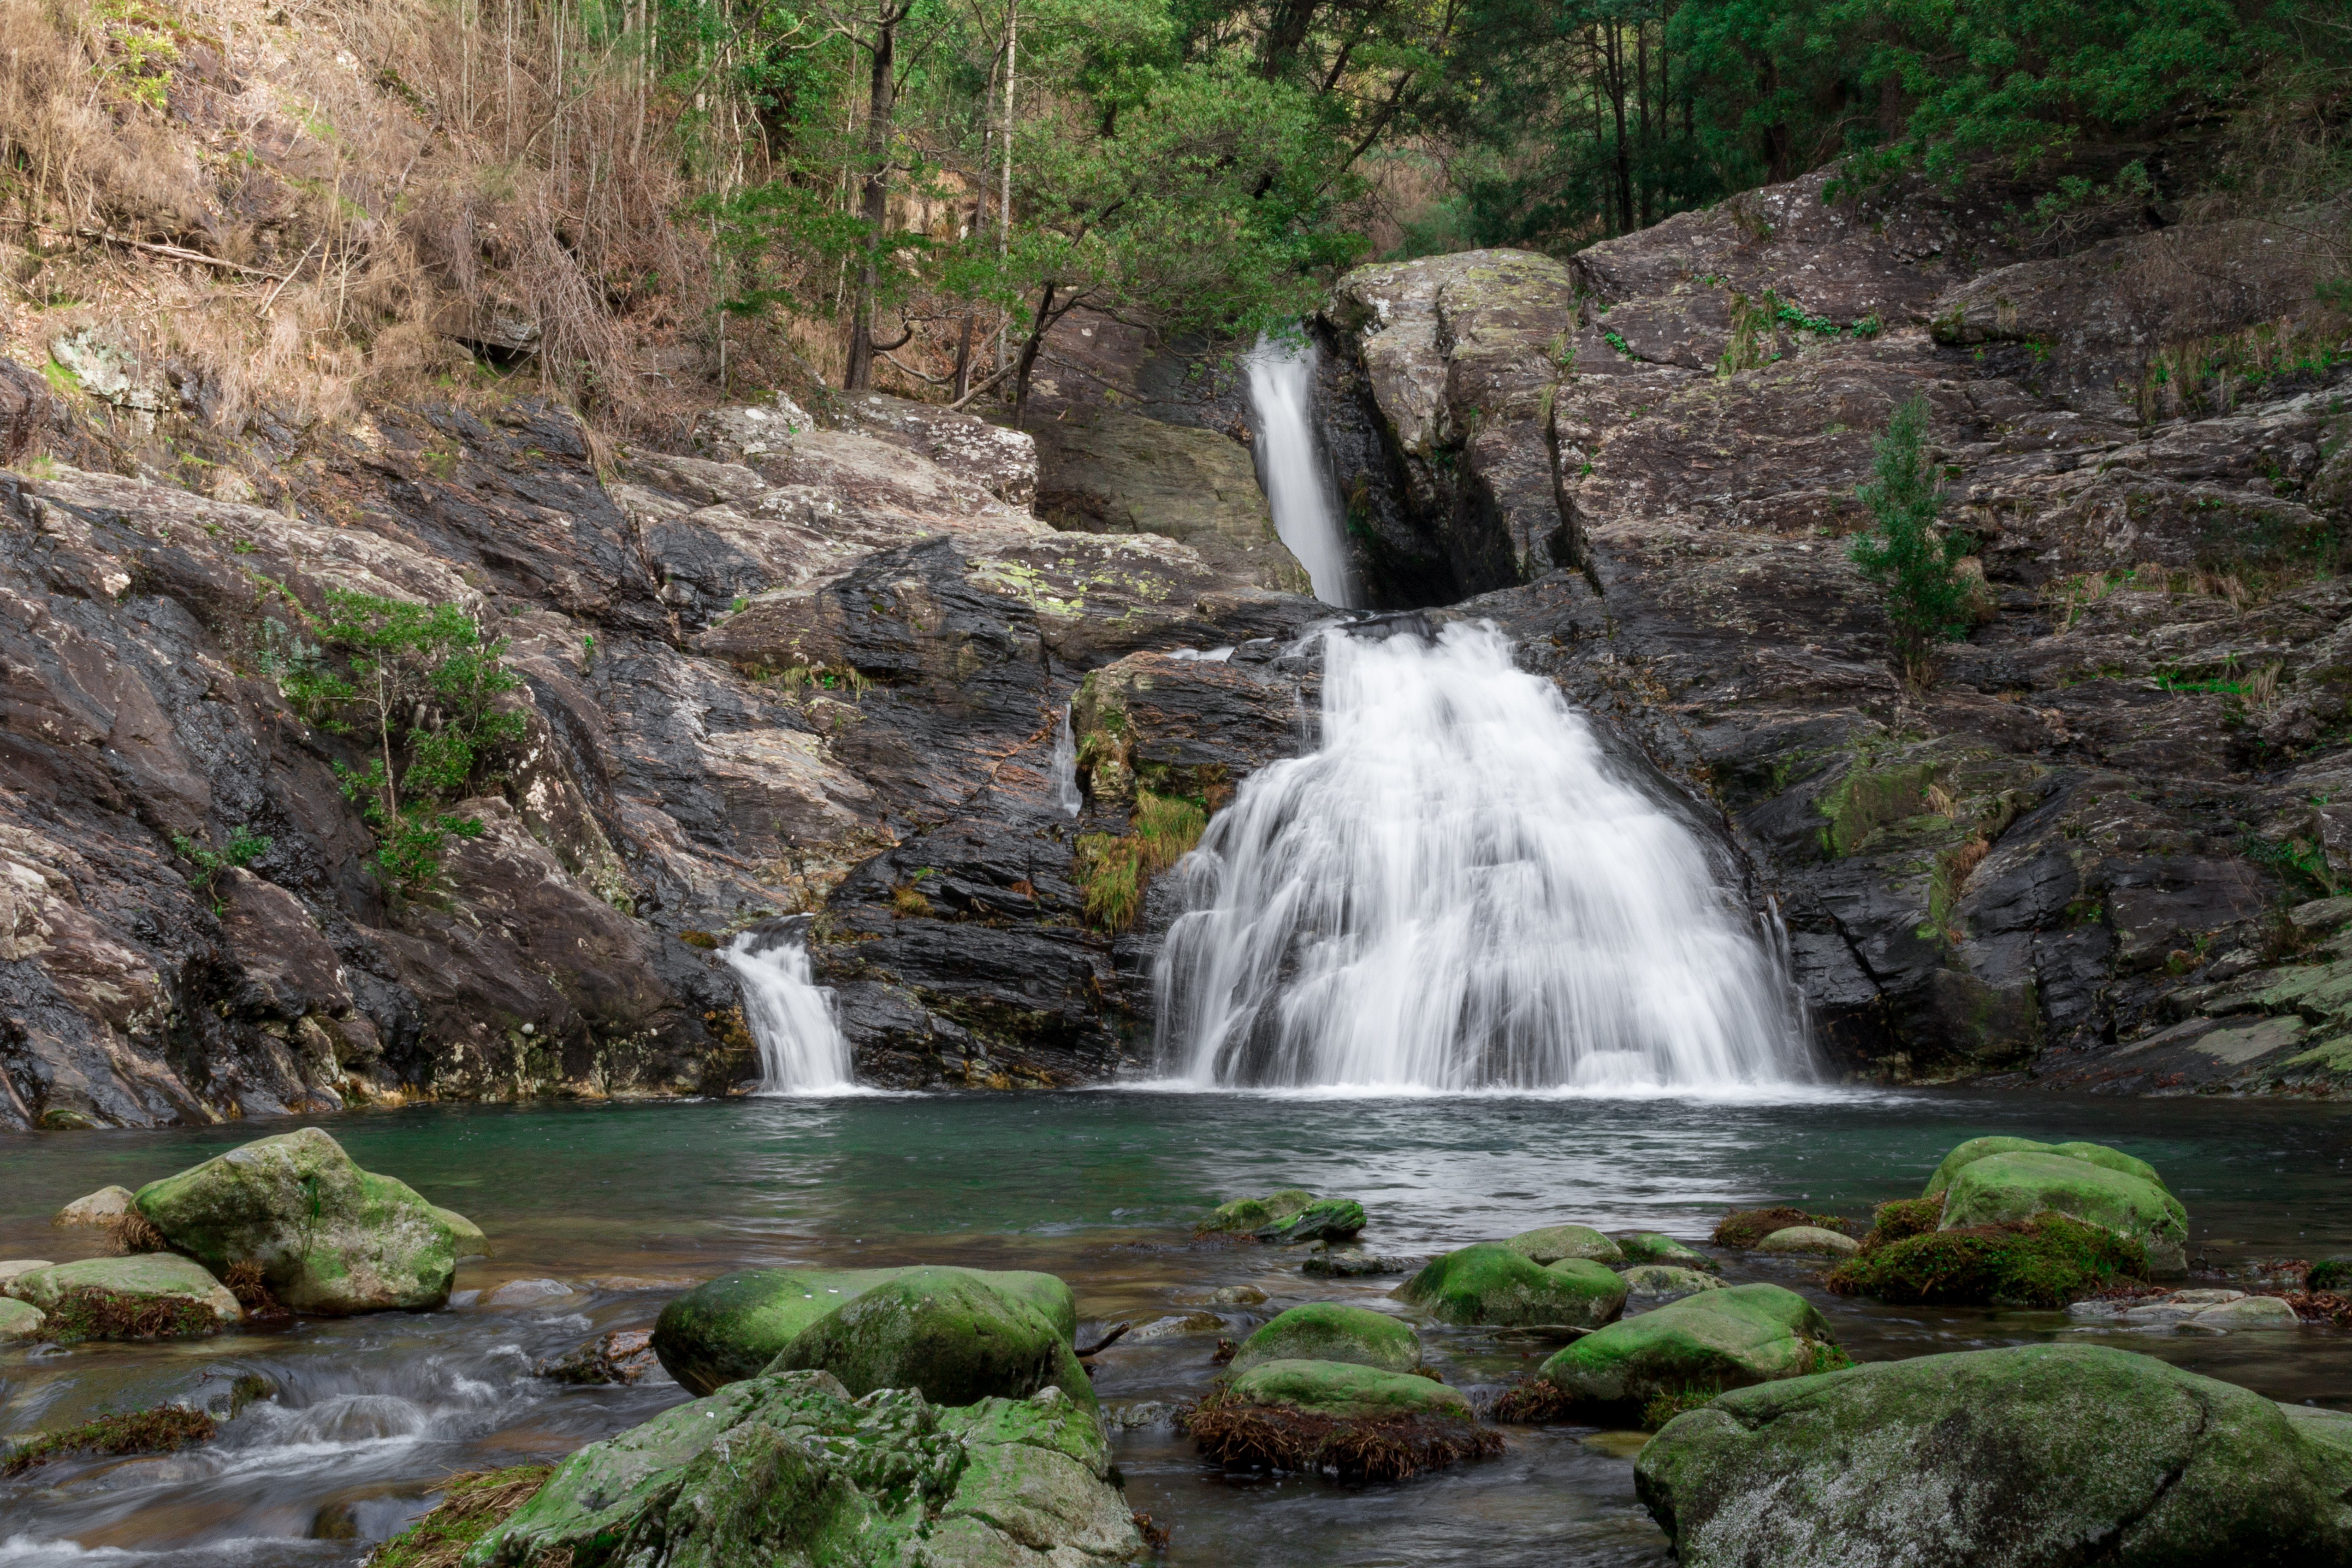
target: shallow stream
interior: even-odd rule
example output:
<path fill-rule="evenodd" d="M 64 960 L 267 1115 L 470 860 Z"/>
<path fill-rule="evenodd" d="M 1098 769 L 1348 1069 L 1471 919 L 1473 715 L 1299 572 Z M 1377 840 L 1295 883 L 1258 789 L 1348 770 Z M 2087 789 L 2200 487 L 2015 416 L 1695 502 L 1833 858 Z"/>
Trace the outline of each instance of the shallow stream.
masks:
<path fill-rule="evenodd" d="M 1368 1245 L 1417 1254 L 1566 1220 L 1702 1239 L 1725 1208 L 1783 1200 L 1861 1217 L 1874 1201 L 1913 1195 L 1948 1147 L 1983 1132 L 2108 1142 L 2154 1163 L 2191 1211 L 2193 1252 L 2210 1268 L 2351 1252 L 2352 1108 L 2257 1103 L 1827 1092 L 1725 1101 L 1527 1096 L 1384 1099 L 1114 1091 L 1060 1094 L 886 1096 L 582 1107 L 420 1107 L 329 1123 L 355 1157 L 482 1223 L 499 1256 L 461 1267 L 457 1301 L 442 1312 L 318 1322 L 183 1345 L 0 1351 L 0 1433 L 21 1435 L 182 1396 L 224 1401 L 239 1374 L 259 1373 L 277 1392 L 247 1408 L 211 1447 L 162 1458 L 50 1463 L 0 1485 L 0 1564 L 349 1564 L 427 1504 L 435 1479 L 454 1471 L 559 1457 L 684 1398 L 665 1378 L 630 1388 L 564 1388 L 531 1376 L 532 1364 L 606 1329 L 645 1327 L 686 1283 L 748 1263 L 871 1265 L 926 1261 L 1053 1270 L 1073 1282 L 1088 1325 L 1139 1325 L 1097 1362 L 1097 1388 L 1110 1406 L 1196 1396 L 1212 1378 L 1215 1333 L 1143 1338 L 1141 1324 L 1195 1310 L 1222 1284 L 1259 1285 L 1265 1307 L 1219 1310 L 1234 1339 L 1284 1305 L 1329 1298 L 1381 1306 L 1394 1280 L 1318 1281 L 1299 1273 L 1300 1253 L 1192 1238 L 1191 1222 L 1219 1198 L 1294 1185 L 1360 1198 L 1374 1217 Z M 1131 1502 L 1173 1531 L 1166 1563 L 1195 1568 L 1665 1563 L 1664 1542 L 1632 1495 L 1633 1437 L 1564 1426 L 1509 1429 L 1506 1456 L 1396 1487 L 1221 1477 L 1163 1427 L 1122 1431 L 1116 1441 Z M 58 1205 L 110 1182 L 135 1186 L 292 1124 L 0 1138 L 0 1258 L 68 1259 L 100 1249 L 95 1234 L 48 1227 Z M 2093 1335 L 2284 1398 L 2352 1407 L 2352 1336 L 2313 1328 L 2226 1336 Z M 1729 1261 L 1728 1277 L 1774 1279 L 1814 1296 L 1860 1361 L 2070 1334 L 2063 1313 L 1885 1308 L 1821 1293 L 1805 1265 Z M 1497 1385 L 1536 1364 L 1551 1345 L 1505 1333 L 1426 1328 L 1433 1361 L 1455 1385 Z M 474 1293 L 542 1277 L 573 1289 L 526 1307 L 488 1307 Z"/>

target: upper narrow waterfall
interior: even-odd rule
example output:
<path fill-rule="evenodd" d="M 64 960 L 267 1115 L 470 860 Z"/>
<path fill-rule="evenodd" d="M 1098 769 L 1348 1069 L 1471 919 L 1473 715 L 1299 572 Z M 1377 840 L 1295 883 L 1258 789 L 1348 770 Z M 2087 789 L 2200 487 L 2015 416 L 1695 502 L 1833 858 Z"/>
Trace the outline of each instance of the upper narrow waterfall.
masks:
<path fill-rule="evenodd" d="M 1698 835 L 1610 758 L 1550 683 L 1515 668 L 1508 641 L 1490 626 L 1449 625 L 1435 641 L 1326 633 L 1321 749 L 1252 774 L 1182 867 L 1191 910 L 1172 925 L 1157 969 L 1160 1070 L 1201 1084 L 1456 1091 L 1475 1089 L 1714 1090 L 1780 1081 L 1808 1071 L 1799 1005 L 1758 925 L 1722 889 Z"/>
<path fill-rule="evenodd" d="M 806 917 L 764 923 L 740 933 L 720 954 L 740 978 L 743 1013 L 759 1048 L 762 1074 L 756 1092 L 766 1094 L 835 1093 L 855 1091 L 850 1049 L 835 1020 L 833 993 L 814 984 L 805 943 Z"/>
<path fill-rule="evenodd" d="M 1312 344 L 1286 343 L 1264 338 L 1244 360 L 1249 398 L 1255 416 L 1258 470 L 1278 537 L 1308 572 L 1315 598 L 1337 606 L 1352 607 L 1361 602 L 1352 581 L 1343 540 L 1338 500 L 1315 435 L 1312 408 L 1316 352 Z"/>

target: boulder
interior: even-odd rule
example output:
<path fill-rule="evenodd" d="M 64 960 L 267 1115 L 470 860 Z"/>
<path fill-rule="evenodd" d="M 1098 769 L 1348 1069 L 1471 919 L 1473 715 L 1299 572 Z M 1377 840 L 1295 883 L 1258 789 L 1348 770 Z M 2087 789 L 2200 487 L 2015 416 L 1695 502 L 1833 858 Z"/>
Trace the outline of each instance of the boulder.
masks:
<path fill-rule="evenodd" d="M 1718 1267 L 1714 1260 L 1675 1239 L 1660 1233 L 1641 1232 L 1617 1236 L 1613 1239 L 1630 1263 L 1664 1265 L 1675 1268 L 1713 1271 Z"/>
<path fill-rule="evenodd" d="M 1613 1320 L 1622 1309 L 1627 1291 L 1620 1277 L 1601 1265 L 1570 1259 L 1548 1268 L 1503 1245 L 1486 1242 L 1438 1257 L 1393 1293 L 1448 1324 L 1590 1330 Z"/>
<path fill-rule="evenodd" d="M 130 1212 L 133 1199 L 131 1189 L 120 1186 L 109 1186 L 66 1205 L 52 1217 L 51 1224 L 60 1227 L 98 1227 L 106 1225 Z"/>
<path fill-rule="evenodd" d="M 568 1385 L 633 1385 L 659 1364 L 651 1346 L 648 1330 L 609 1332 L 585 1341 L 563 1356 L 541 1360 L 533 1369 L 536 1376 Z"/>
<path fill-rule="evenodd" d="M 2002 1135 L 1990 1135 L 1966 1141 L 1948 1152 L 1923 1188 L 1922 1197 L 1933 1197 L 1945 1193 L 1960 1172 L 1979 1160 L 1997 1155 L 2024 1153 L 2060 1155 L 2135 1176 L 2162 1187 L 2163 1182 L 2153 1166 L 2108 1146 L 2078 1141 L 2053 1145 L 2023 1138 Z"/>
<path fill-rule="evenodd" d="M 1235 1375 L 1265 1362 L 1285 1360 L 1349 1363 L 1395 1372 L 1410 1372 L 1423 1363 L 1420 1341 L 1409 1323 L 1368 1309 L 1335 1303 L 1314 1303 L 1287 1309 L 1244 1340 L 1229 1365 Z"/>
<path fill-rule="evenodd" d="M 1911 1568 L 1924 1563 L 2053 1568 L 2090 1562 L 2155 1565 L 2242 1562 L 2331 1563 L 2352 1560 L 2352 1518 L 2340 1500 L 2352 1482 L 2352 1453 L 2322 1421 L 2300 1419 L 2254 1394 L 2129 1353 L 2099 1346 L 2041 1344 L 1919 1357 L 1733 1392 L 1666 1425 L 1635 1462 L 1636 1493 L 1671 1536 L 1683 1568 L 1729 1568 L 1768 1563 L 1794 1568 Z"/>
<path fill-rule="evenodd" d="M 1621 1276 L 1627 1287 L 1630 1301 L 1664 1302 L 1705 1291 L 1725 1289 L 1724 1281 L 1695 1270 L 1658 1264 L 1642 1264 L 1624 1270 Z"/>
<path fill-rule="evenodd" d="M 1350 1278 L 1415 1273 L 1430 1260 L 1426 1255 L 1381 1253 L 1360 1247 L 1331 1248 L 1319 1244 L 1301 1266 L 1302 1273 L 1323 1278 Z"/>
<path fill-rule="evenodd" d="M 1255 1240 L 1283 1245 L 1349 1239 L 1359 1233 L 1368 1221 L 1363 1207 L 1352 1199 L 1326 1198 L 1317 1200 L 1293 1215 L 1270 1222 L 1252 1232 Z"/>
<path fill-rule="evenodd" d="M 1606 1326 L 1566 1347 L 1544 1363 L 1540 1375 L 1570 1404 L 1633 1404 L 1697 1388 L 1731 1388 L 1806 1375 L 1843 1361 L 1826 1322 L 1805 1298 L 1773 1284 L 1735 1286 L 1697 1294 Z"/>
<path fill-rule="evenodd" d="M 1091 1383 L 1063 1326 L 1033 1304 L 990 1284 L 977 1270 L 916 1267 L 905 1270 L 836 1307 L 798 1333 L 772 1362 L 768 1372 L 823 1370 L 858 1397 L 878 1389 L 918 1389 L 935 1405 L 967 1405 L 984 1398 L 1026 1398 L 1044 1386 L 1054 1385 L 1091 1411 L 1096 1403 Z"/>
<path fill-rule="evenodd" d="M 1313 1195 L 1301 1189 L 1285 1189 L 1261 1197 L 1231 1199 L 1215 1208 L 1197 1228 L 1203 1232 L 1254 1232 L 1268 1225 L 1297 1214 L 1317 1201 Z"/>
<path fill-rule="evenodd" d="M 0 1260 L 0 1293 L 5 1292 L 11 1281 L 19 1276 L 39 1270 L 54 1267 L 53 1261 L 42 1260 Z"/>
<path fill-rule="evenodd" d="M 403 1182 L 362 1170 L 330 1134 L 314 1127 L 257 1141 L 138 1190 L 135 1207 L 178 1249 L 217 1271 L 244 1261 L 257 1264 L 276 1300 L 295 1312 L 336 1315 L 383 1310 L 430 1310 L 446 1303 L 457 1250 L 450 1229 L 423 1198 Z"/>
<path fill-rule="evenodd" d="M 2256 1329 L 2298 1329 L 2303 1321 L 2287 1301 L 2276 1296 L 2260 1296 L 2228 1289 L 2180 1290 L 2153 1298 L 2093 1299 L 2073 1303 L 2068 1315 L 2085 1325 L 2114 1324 L 2130 1329 L 2157 1330 L 2170 1328 L 2191 1333 L 2223 1333 Z"/>
<path fill-rule="evenodd" d="M 1629 1257 L 1617 1242 L 1591 1228 L 1578 1225 L 1559 1225 L 1528 1231 L 1510 1238 L 1502 1244 L 1544 1266 L 1564 1259 L 1584 1260 L 1612 1266 L 1624 1264 Z"/>
<path fill-rule="evenodd" d="M 2043 1212 L 2056 1212 L 2139 1242 L 2147 1250 L 2151 1273 L 2178 1274 L 2186 1271 L 2186 1211 L 2159 1184 L 2132 1173 L 2063 1153 L 2006 1152 L 1987 1155 L 1960 1167 L 1946 1188 L 1941 1230 L 2026 1221 Z"/>
<path fill-rule="evenodd" d="M 1051 1387 L 1025 1400 L 990 1399 L 961 1409 L 938 1409 L 913 1389 L 885 1390 L 854 1403 L 842 1385 L 822 1372 L 798 1370 L 745 1379 L 571 1457 L 530 1501 L 467 1552 L 466 1568 L 513 1568 L 547 1560 L 588 1559 L 625 1540 L 633 1561 L 677 1565 L 745 1563 L 853 1563 L 873 1568 L 982 1568 L 1032 1562 L 1082 1568 L 1140 1559 L 1146 1545 L 1115 1485 L 1106 1441 L 1092 1414 Z"/>
<path fill-rule="evenodd" d="M 845 1302 L 907 1271 L 903 1269 L 849 1270 L 748 1269 L 716 1277 L 671 1300 L 662 1312 L 653 1334 L 653 1346 L 666 1371 L 689 1391 L 700 1396 L 762 1371 L 803 1331 Z M 1000 1291 L 1024 1301 L 1045 1313 L 1066 1340 L 1076 1337 L 1076 1297 L 1058 1277 L 1029 1271 L 969 1271 Z"/>
<path fill-rule="evenodd" d="M 234 1295 L 200 1264 L 172 1253 L 84 1260 L 53 1266 L 21 1274 L 7 1285 L 7 1295 L 47 1314 L 46 1335 L 58 1340 L 186 1338 L 209 1333 L 238 1320 L 242 1312 Z"/>
<path fill-rule="evenodd" d="M 1853 1239 L 1839 1233 L 1811 1226 L 1794 1226 L 1771 1232 L 1757 1244 L 1757 1250 L 1768 1253 L 1839 1257 L 1850 1257 L 1860 1251 L 1860 1244 Z"/>
<path fill-rule="evenodd" d="M 2298 1330 L 2303 1322 L 2290 1303 L 2276 1296 L 2247 1296 L 2236 1301 L 2209 1307 L 2184 1321 L 2179 1327 L 2187 1332 L 2226 1333 L 2257 1330 Z"/>
<path fill-rule="evenodd" d="M 1501 1452 L 1500 1437 L 1477 1424 L 1466 1396 L 1433 1378 L 1345 1362 L 1285 1359 L 1263 1362 L 1242 1373 L 1179 1419 L 1203 1455 L 1222 1464 L 1269 1469 L 1328 1473 L 1350 1479 L 1395 1480 L 1460 1460 Z"/>
<path fill-rule="evenodd" d="M 492 1249 L 484 1232 L 474 1222 L 455 1211 L 429 1205 L 432 1213 L 448 1231 L 453 1253 L 458 1260 L 492 1256 Z"/>
<path fill-rule="evenodd" d="M 2137 1240 L 2050 1210 L 2023 1222 L 1926 1230 L 1885 1241 L 1887 1228 L 1882 1221 L 1877 1240 L 1829 1272 L 1822 1282 L 1837 1293 L 1873 1295 L 1894 1305 L 1957 1303 L 2048 1308 L 2064 1306 L 2121 1280 L 2142 1280 L 2148 1271 L 2146 1249 Z"/>
<path fill-rule="evenodd" d="M 42 1337 L 46 1317 L 42 1312 L 26 1302 L 6 1298 L 0 1298 L 0 1341 L 36 1340 Z"/>
<path fill-rule="evenodd" d="M 1264 1362 L 1234 1377 L 1227 1386 L 1228 1396 L 1238 1403 L 1289 1408 L 1339 1419 L 1361 1419 L 1404 1416 L 1438 1416 L 1470 1420 L 1473 1409 L 1462 1392 L 1426 1377 L 1356 1364 L 1312 1359 L 1287 1359 Z"/>
<path fill-rule="evenodd" d="M 1269 1299 L 1264 1291 L 1256 1287 L 1244 1284 L 1221 1287 L 1212 1291 L 1209 1299 L 1213 1303 L 1231 1305 L 1252 1305 L 1264 1303 Z"/>

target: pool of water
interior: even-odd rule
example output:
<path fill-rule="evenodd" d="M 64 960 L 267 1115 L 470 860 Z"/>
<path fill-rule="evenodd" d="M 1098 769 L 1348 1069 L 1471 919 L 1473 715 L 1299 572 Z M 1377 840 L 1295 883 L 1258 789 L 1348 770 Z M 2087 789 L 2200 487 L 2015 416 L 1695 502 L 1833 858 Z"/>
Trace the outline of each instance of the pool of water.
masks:
<path fill-rule="evenodd" d="M 498 1253 L 460 1270 L 458 1304 L 438 1312 L 315 1322 L 184 1345 L 0 1351 L 0 1433 L 24 1434 L 171 1398 L 220 1399 L 239 1374 L 259 1373 L 276 1392 L 224 1426 L 219 1442 L 173 1457 L 52 1463 L 0 1484 L 0 1564 L 349 1564 L 428 1503 L 436 1479 L 453 1471 L 562 1456 L 686 1397 L 664 1378 L 628 1388 L 563 1388 L 532 1376 L 532 1364 L 606 1329 L 647 1326 L 685 1283 L 752 1262 L 871 1265 L 927 1261 L 1052 1270 L 1073 1282 L 1089 1328 L 1197 1310 L 1217 1286 L 1250 1282 L 1269 1293 L 1266 1306 L 1221 1310 L 1230 1338 L 1302 1300 L 1385 1301 L 1393 1280 L 1318 1281 L 1300 1274 L 1297 1253 L 1192 1236 L 1191 1222 L 1220 1198 L 1293 1185 L 1360 1198 L 1373 1217 L 1368 1244 L 1419 1254 L 1563 1220 L 1703 1238 L 1724 1209 L 1780 1200 L 1860 1216 L 1875 1201 L 1913 1195 L 1951 1145 L 1984 1132 L 2107 1142 L 2155 1163 L 2192 1214 L 2192 1255 L 2222 1270 L 2261 1259 L 2352 1253 L 2352 1207 L 2340 1200 L 2352 1152 L 2352 1109 L 2289 1103 L 1836 1092 L 1728 1101 L 1528 1097 L 1376 1099 L 1117 1091 L 1065 1094 L 889 1096 L 591 1106 L 419 1107 L 325 1123 L 358 1160 L 479 1221 Z M 1221 1476 L 1164 1427 L 1121 1431 L 1116 1448 L 1132 1502 L 1173 1531 L 1167 1563 L 1184 1565 L 1666 1563 L 1664 1540 L 1632 1496 L 1633 1437 L 1567 1426 L 1509 1431 L 1506 1456 L 1396 1487 Z M 62 1203 L 111 1182 L 133 1186 L 294 1123 L 0 1137 L 0 1258 L 87 1256 L 99 1239 L 47 1223 Z M 1822 1294 L 1801 1264 L 1731 1262 L 1726 1273 L 1807 1290 L 1862 1361 L 2020 1342 L 2070 1333 L 2063 1313 L 1885 1308 Z M 2314 1329 L 2221 1338 L 2116 1334 L 2111 1341 L 2281 1397 L 2352 1407 L 2352 1337 Z M 1098 1359 L 1097 1389 L 1113 1405 L 1197 1396 L 1214 1374 L 1213 1333 L 1129 1338 Z M 1473 1391 L 1532 1367 L 1552 1345 L 1513 1333 L 1429 1328 L 1423 1336 L 1448 1381 Z M 574 1291 L 524 1308 L 492 1308 L 466 1294 L 526 1277 L 562 1280 Z"/>

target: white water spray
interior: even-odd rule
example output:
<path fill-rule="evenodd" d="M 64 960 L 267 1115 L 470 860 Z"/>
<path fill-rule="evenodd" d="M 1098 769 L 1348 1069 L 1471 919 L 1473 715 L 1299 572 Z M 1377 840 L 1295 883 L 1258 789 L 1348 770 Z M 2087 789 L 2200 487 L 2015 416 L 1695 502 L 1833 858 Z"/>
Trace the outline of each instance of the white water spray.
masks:
<path fill-rule="evenodd" d="M 1337 606 L 1352 607 L 1360 602 L 1351 580 L 1342 536 L 1338 499 L 1315 437 L 1312 404 L 1317 352 L 1312 344 L 1286 343 L 1265 338 L 1244 360 L 1249 399 L 1255 417 L 1259 472 L 1278 537 L 1308 572 L 1315 598 Z"/>
<path fill-rule="evenodd" d="M 1157 969 L 1160 1071 L 1198 1084 L 1398 1090 L 1731 1091 L 1806 1075 L 1807 1057 L 1798 1003 L 1756 922 L 1724 892 L 1698 835 L 1610 758 L 1550 683 L 1515 668 L 1508 641 L 1490 626 L 1453 625 L 1435 641 L 1326 634 L 1322 748 L 1251 775 L 1183 866 L 1191 911 L 1173 923 Z"/>
<path fill-rule="evenodd" d="M 805 920 L 754 927 L 737 936 L 720 955 L 740 977 L 744 1017 L 758 1044 L 761 1068 L 758 1094 L 837 1093 L 855 1091 L 850 1048 L 836 1021 L 833 992 L 814 985 L 805 943 Z"/>
<path fill-rule="evenodd" d="M 1076 755 L 1070 706 L 1066 703 L 1059 716 L 1051 764 L 1052 777 L 1057 805 L 1066 816 L 1075 817 L 1082 810 L 1084 800 L 1076 772 Z"/>

